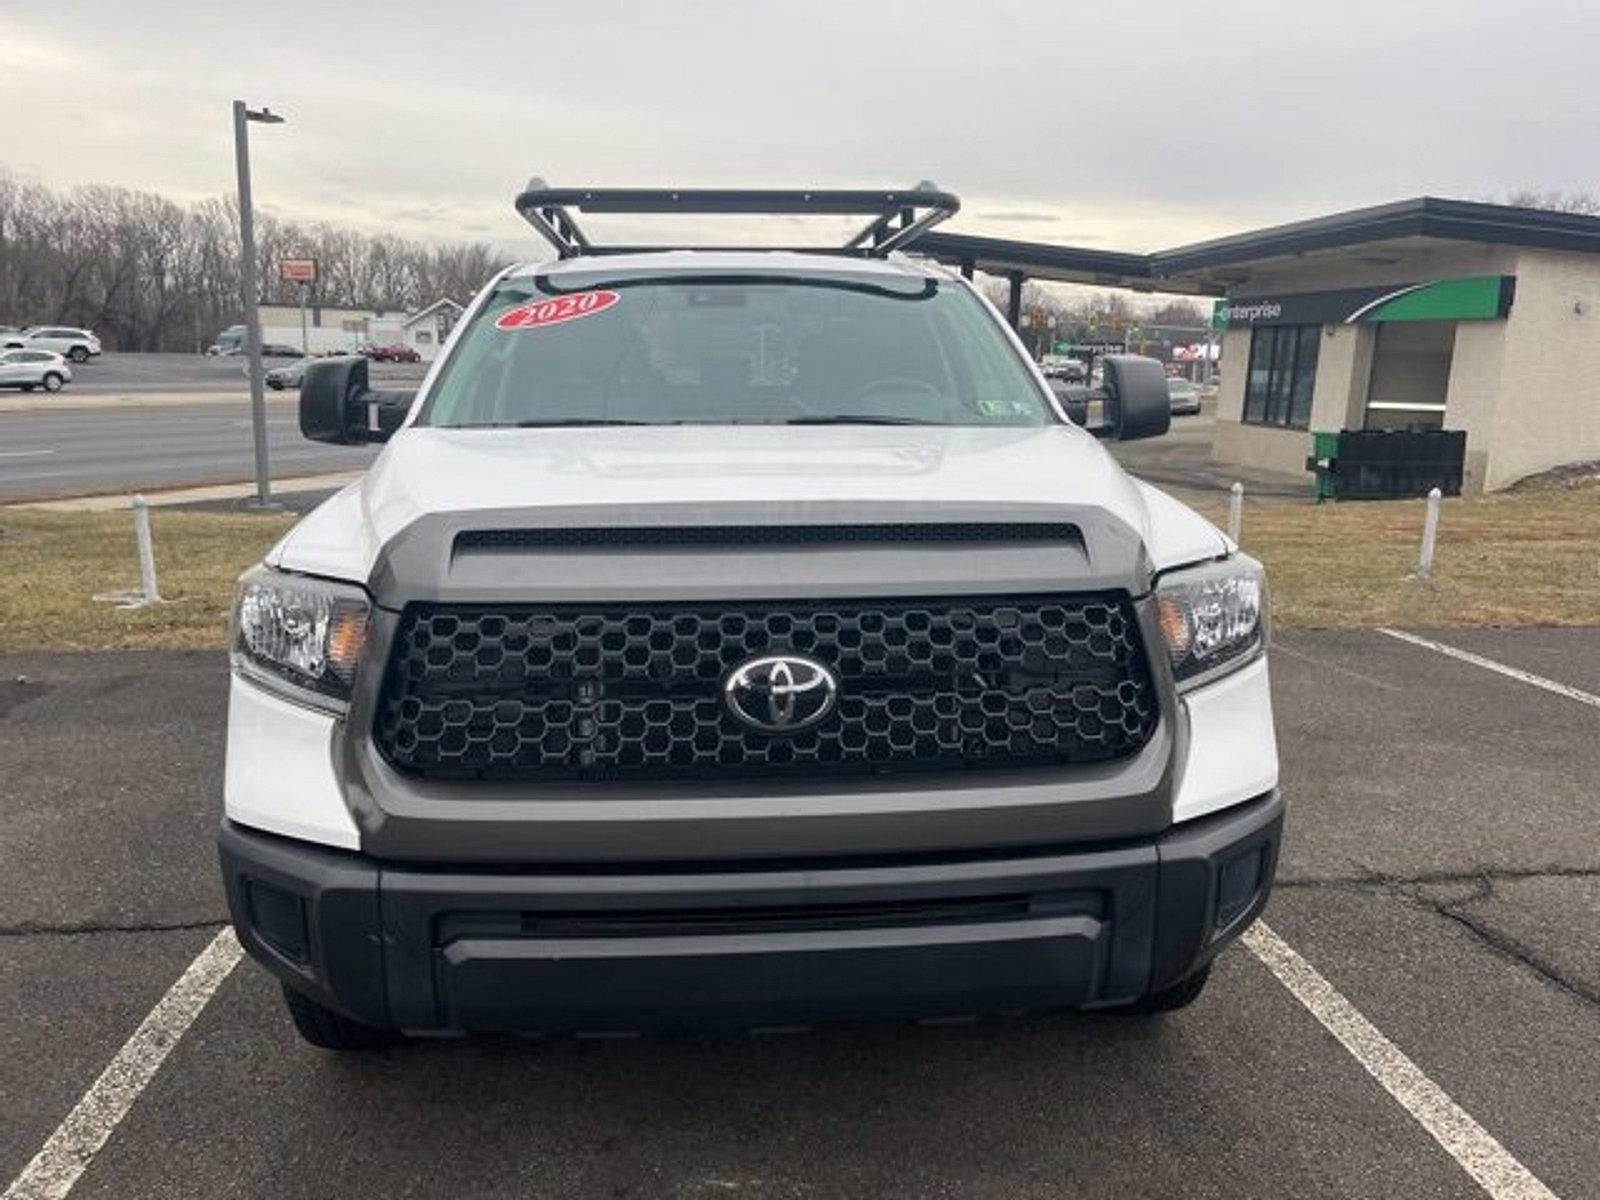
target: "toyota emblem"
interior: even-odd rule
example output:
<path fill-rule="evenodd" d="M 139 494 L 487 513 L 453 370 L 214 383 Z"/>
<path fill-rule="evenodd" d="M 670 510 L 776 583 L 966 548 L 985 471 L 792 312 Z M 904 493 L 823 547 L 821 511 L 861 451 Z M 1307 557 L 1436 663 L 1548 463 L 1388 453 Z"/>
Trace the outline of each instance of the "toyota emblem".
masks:
<path fill-rule="evenodd" d="M 766 734 L 783 734 L 795 732 L 817 724 L 833 710 L 838 696 L 838 681 L 833 671 L 817 660 L 797 654 L 774 654 L 749 659 L 735 667 L 726 678 L 723 687 L 724 704 L 732 715 L 747 726 Z"/>

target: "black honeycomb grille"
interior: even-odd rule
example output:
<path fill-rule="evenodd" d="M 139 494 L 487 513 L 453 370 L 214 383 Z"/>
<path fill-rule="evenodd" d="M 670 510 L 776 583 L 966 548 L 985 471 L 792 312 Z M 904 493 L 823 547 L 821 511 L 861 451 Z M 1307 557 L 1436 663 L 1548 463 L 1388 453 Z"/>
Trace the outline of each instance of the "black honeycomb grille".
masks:
<path fill-rule="evenodd" d="M 379 750 L 399 769 L 433 778 L 622 779 L 823 771 L 879 772 L 943 767 L 1102 762 L 1129 755 L 1143 745 L 1156 725 L 1158 704 L 1132 608 L 1123 597 L 1075 595 L 1005 600 L 866 601 L 633 608 L 626 606 L 408 606 L 400 620 L 373 728 Z M 838 706 L 821 724 L 782 736 L 758 732 L 733 719 L 721 702 L 721 683 L 730 670 L 749 657 L 785 651 L 803 653 L 832 667 L 839 679 Z"/>

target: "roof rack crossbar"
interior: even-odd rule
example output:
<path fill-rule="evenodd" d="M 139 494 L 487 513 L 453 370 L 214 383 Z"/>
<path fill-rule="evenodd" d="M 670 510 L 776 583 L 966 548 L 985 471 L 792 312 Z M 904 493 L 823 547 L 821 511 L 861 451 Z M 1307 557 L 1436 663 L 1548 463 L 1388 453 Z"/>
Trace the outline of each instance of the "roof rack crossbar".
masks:
<path fill-rule="evenodd" d="M 564 258 L 616 251 L 593 243 L 578 226 L 571 210 L 589 213 L 665 214 L 868 215 L 875 219 L 838 249 L 878 257 L 902 248 L 959 210 L 959 198 L 924 182 L 909 190 L 881 191 L 850 189 L 739 189 L 553 188 L 536 177 L 516 199 L 517 212 Z"/>

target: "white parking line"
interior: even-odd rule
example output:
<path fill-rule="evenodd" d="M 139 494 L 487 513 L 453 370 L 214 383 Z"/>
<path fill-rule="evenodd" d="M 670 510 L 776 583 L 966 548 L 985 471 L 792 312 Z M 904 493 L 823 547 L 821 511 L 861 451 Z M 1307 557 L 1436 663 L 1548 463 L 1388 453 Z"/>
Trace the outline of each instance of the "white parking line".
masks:
<path fill-rule="evenodd" d="M 1263 922 L 1257 922 L 1242 938 L 1244 944 L 1365 1069 L 1480 1186 L 1492 1200 L 1557 1200 L 1555 1194 L 1505 1149 L 1287 943 Z"/>
<path fill-rule="evenodd" d="M 1593 707 L 1600 708 L 1600 696 L 1496 661 L 1446 644 L 1403 631 L 1389 628 L 1379 628 L 1378 632 L 1399 640 L 1422 647 Z"/>
<path fill-rule="evenodd" d="M 53 448 L 43 448 L 40 449 L 0 451 L 0 458 L 23 458 L 47 456 L 58 452 Z"/>
<path fill-rule="evenodd" d="M 7 1188 L 2 1200 L 61 1200 L 66 1197 L 156 1072 L 241 957 L 241 949 L 231 927 L 223 927 L 161 999 L 31 1161 Z"/>

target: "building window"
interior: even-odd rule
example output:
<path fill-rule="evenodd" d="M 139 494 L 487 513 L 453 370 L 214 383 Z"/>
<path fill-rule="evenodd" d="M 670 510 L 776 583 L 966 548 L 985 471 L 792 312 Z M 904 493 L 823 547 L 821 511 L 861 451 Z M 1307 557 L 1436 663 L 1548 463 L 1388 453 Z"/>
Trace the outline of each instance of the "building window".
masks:
<path fill-rule="evenodd" d="M 1253 328 L 1242 420 L 1246 423 L 1305 429 L 1309 427 L 1321 327 L 1317 325 L 1279 325 Z"/>

